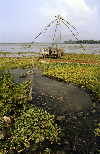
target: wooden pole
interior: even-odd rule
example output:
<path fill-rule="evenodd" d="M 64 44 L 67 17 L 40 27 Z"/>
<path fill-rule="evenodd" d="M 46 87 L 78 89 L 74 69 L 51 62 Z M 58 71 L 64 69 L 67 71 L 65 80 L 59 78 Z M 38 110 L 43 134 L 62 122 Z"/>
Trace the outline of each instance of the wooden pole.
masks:
<path fill-rule="evenodd" d="M 34 72 L 34 55 L 32 58 L 32 68 Z"/>
<path fill-rule="evenodd" d="M 58 59 L 58 48 L 56 43 L 56 47 L 57 57 Z"/>
<path fill-rule="evenodd" d="M 32 70 L 31 79 L 31 83 L 29 95 L 28 100 L 30 103 L 32 100 L 32 95 L 33 83 L 33 78 L 34 66 L 34 55 L 32 58 Z"/>
<path fill-rule="evenodd" d="M 40 58 L 41 56 L 41 48 L 40 50 Z"/>
<path fill-rule="evenodd" d="M 60 27 L 60 15 L 58 15 L 59 25 L 59 29 Z"/>
<path fill-rule="evenodd" d="M 44 49 L 44 59 L 45 57 L 45 47 Z"/>

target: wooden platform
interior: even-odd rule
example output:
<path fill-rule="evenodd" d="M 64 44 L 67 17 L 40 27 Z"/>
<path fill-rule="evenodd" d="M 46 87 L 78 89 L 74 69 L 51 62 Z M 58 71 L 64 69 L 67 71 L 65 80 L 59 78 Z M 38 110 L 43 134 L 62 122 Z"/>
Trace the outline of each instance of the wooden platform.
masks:
<path fill-rule="evenodd" d="M 40 48 L 40 57 L 44 57 L 42 58 L 49 57 L 53 57 L 58 58 L 62 56 L 64 52 L 62 45 L 61 48 L 58 48 L 57 44 L 56 47 L 57 48 L 49 47 L 49 49 L 45 49 L 45 47 L 43 52 L 42 53 Z"/>

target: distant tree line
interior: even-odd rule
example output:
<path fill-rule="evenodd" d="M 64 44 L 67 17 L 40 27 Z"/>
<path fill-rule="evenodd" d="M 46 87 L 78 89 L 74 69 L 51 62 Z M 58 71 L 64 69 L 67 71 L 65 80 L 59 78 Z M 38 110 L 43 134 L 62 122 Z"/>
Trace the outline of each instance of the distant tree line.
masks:
<path fill-rule="evenodd" d="M 90 40 L 80 40 L 78 41 L 74 40 L 74 41 L 70 39 L 67 41 L 68 40 L 64 41 L 64 44 L 80 44 L 78 43 L 85 44 L 100 44 L 100 40 L 96 41 L 98 40 L 92 40 L 94 39 Z"/>

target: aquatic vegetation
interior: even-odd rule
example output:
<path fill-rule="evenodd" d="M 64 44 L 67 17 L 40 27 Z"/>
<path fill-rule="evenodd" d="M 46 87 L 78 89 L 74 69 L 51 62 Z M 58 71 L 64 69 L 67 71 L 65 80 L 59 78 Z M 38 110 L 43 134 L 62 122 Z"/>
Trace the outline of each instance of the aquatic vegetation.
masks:
<path fill-rule="evenodd" d="M 12 142 L 12 146 L 9 148 L 12 150 L 12 154 L 15 146 L 18 153 L 24 150 L 25 149 L 27 150 L 33 144 L 35 147 L 35 151 L 40 145 L 38 144 L 42 142 L 46 139 L 49 140 L 51 143 L 52 144 L 59 141 L 58 135 L 59 135 L 61 129 L 55 124 L 54 123 L 54 115 L 51 115 L 42 109 L 34 108 L 31 105 L 30 109 L 26 110 L 27 108 L 22 111 L 20 117 L 16 118 L 15 119 L 14 127 L 15 127 L 14 133 L 10 139 L 10 142 Z"/>
<path fill-rule="evenodd" d="M 93 51 L 91 52 L 97 52 L 97 50 Z"/>
<path fill-rule="evenodd" d="M 27 101 L 27 94 L 29 89 L 30 83 L 30 81 L 26 81 L 25 83 L 18 85 L 13 82 L 13 75 L 11 73 L 7 72 L 1 72 L 0 75 L 0 106 L 1 116 L 7 115 L 11 115 L 14 114 L 14 113 L 19 111 L 19 109 L 23 107 L 23 103 L 24 105 Z"/>
<path fill-rule="evenodd" d="M 81 60 L 79 61 L 83 60 L 88 62 L 91 61 L 100 61 L 100 55 L 84 54 L 80 54 L 72 53 L 64 53 L 64 55 L 62 57 L 63 60 Z"/>
<path fill-rule="evenodd" d="M 1 65 L 0 66 L 0 70 L 10 69 L 19 68 L 29 68 L 30 67 L 31 69 L 32 65 L 32 58 L 21 57 L 19 58 L 8 58 L 0 57 L 0 61 Z"/>
<path fill-rule="evenodd" d="M 27 76 L 27 74 L 20 73 L 19 76 L 19 78 L 23 78 Z"/>
<path fill-rule="evenodd" d="M 44 110 L 36 107 L 30 106 L 25 106 L 25 104 L 23 110 L 21 110 L 20 116 L 14 114 L 14 122 L 10 130 L 10 132 L 11 136 L 6 140 L 4 141 L 2 140 L 0 141 L 2 153 L 11 153 L 11 154 L 15 153 L 19 153 L 23 151 L 28 151 L 31 146 L 33 147 L 32 150 L 35 151 L 36 151 L 36 149 L 40 147 L 41 142 L 44 142 L 45 139 L 49 141 L 52 144 L 56 142 L 59 144 L 60 138 L 58 137 L 61 131 L 61 128 L 56 125 L 58 124 L 54 124 L 54 115 L 51 115 Z"/>
<path fill-rule="evenodd" d="M 100 136 L 100 122 L 98 125 L 99 127 L 97 129 L 96 128 L 94 132 L 96 136 Z"/>
<path fill-rule="evenodd" d="M 32 73 L 32 70 L 31 70 L 26 73 L 30 74 Z"/>
<path fill-rule="evenodd" d="M 55 143 L 55 142 L 59 143 L 59 139 L 58 137 L 60 132 L 60 128 L 58 128 L 58 126 L 54 124 L 54 117 L 43 110 L 35 107 L 36 108 L 29 106 L 27 107 L 23 105 L 27 103 L 27 94 L 29 89 L 30 81 L 28 81 L 24 84 L 20 84 L 18 87 L 18 85 L 13 83 L 13 77 L 14 76 L 9 73 L 1 72 L 0 79 L 0 104 L 1 116 L 7 115 L 11 117 L 12 121 L 13 121 L 12 126 L 10 131 L 11 135 L 7 140 L 1 140 L 0 143 L 0 149 L 2 149 L 1 153 L 21 153 L 21 151 L 26 152 L 33 144 L 33 151 L 35 151 L 41 144 L 45 139 L 49 141 L 51 143 Z M 48 76 L 51 78 L 55 78 L 59 80 L 61 80 L 67 83 L 73 83 L 77 85 L 88 89 L 96 94 L 96 96 L 99 96 L 100 91 L 99 90 L 100 83 L 99 82 L 100 71 L 100 67 L 99 65 L 83 64 L 79 64 L 63 62 L 57 63 L 43 64 L 39 61 L 35 61 L 34 63 L 39 66 L 41 66 L 44 72 L 44 75 Z M 0 61 L 0 69 L 5 70 L 3 69 L 14 68 L 20 68 L 31 67 L 32 63 L 32 58 L 1 58 Z M 73 55 L 67 58 L 71 59 L 77 59 L 81 56 L 79 55 L 75 56 L 75 58 Z M 93 57 L 89 59 L 90 61 L 94 59 L 96 60 L 94 61 L 99 61 L 99 56 L 94 57 L 94 54 Z M 88 60 L 84 55 L 81 57 L 84 61 L 85 57 Z M 50 151 L 47 147 L 45 153 Z M 67 59 L 66 55 L 64 59 Z M 98 129 L 98 132 L 100 132 L 100 129 Z M 53 132 L 55 134 L 52 136 Z M 41 127 L 44 126 L 43 128 Z"/>
<path fill-rule="evenodd" d="M 72 49 L 76 48 L 80 48 L 79 49 L 83 47 L 80 46 L 68 46 L 68 48 L 72 48 Z"/>
<path fill-rule="evenodd" d="M 27 51 L 28 52 L 13 52 L 15 53 L 9 52 L 3 52 L 3 49 L 2 51 L 1 49 L 0 54 L 2 54 L 2 56 L 6 57 L 6 55 L 7 55 L 11 54 L 9 55 L 13 54 L 18 55 L 16 54 L 20 55 L 25 54 L 30 54 L 28 53 L 33 54 L 34 53 L 35 54 L 39 54 L 39 53 Z M 22 48 L 21 47 L 21 49 L 22 49 Z"/>
<path fill-rule="evenodd" d="M 43 75 L 46 76 L 50 77 L 51 78 L 55 78 L 59 80 L 61 80 L 67 83 L 72 83 L 78 86 L 83 87 L 87 89 L 91 92 L 95 94 L 95 96 L 99 97 L 100 100 L 100 84 L 99 80 L 100 74 L 100 67 L 99 65 L 87 64 L 82 64 L 70 63 L 62 62 L 64 63 L 59 63 L 55 62 L 57 63 L 45 64 L 40 64 L 40 66 L 42 66 L 43 71 Z"/>
<path fill-rule="evenodd" d="M 42 109 L 37 108 L 29 105 L 25 105 L 27 104 L 27 96 L 29 89 L 30 85 L 30 81 L 29 80 L 22 84 L 18 85 L 14 83 L 12 74 L 4 71 L 0 73 L 0 109 L 1 113 L 0 117 L 0 132 L 4 129 L 8 128 L 7 127 L 4 122 L 1 118 L 6 115 L 10 117 L 12 122 L 9 132 L 10 136 L 3 140 L 1 138 L 0 143 L 1 154 L 2 153 L 11 153 L 11 154 L 15 153 L 19 153 L 22 151 L 27 151 L 33 144 L 33 151 L 34 151 L 39 147 L 41 142 L 42 142 L 46 139 L 47 140 L 52 144 L 56 142 L 59 143 L 59 138 L 58 136 L 60 132 L 60 127 L 58 128 L 57 124 L 54 124 L 54 115 L 51 115 Z"/>
<path fill-rule="evenodd" d="M 50 154 L 51 149 L 47 148 L 45 149 L 43 154 Z"/>
<path fill-rule="evenodd" d="M 16 52 L 13 54 L 19 54 L 17 55 L 24 54 L 31 53 L 35 53 L 36 55 L 36 52 L 32 52 L 28 51 L 26 52 Z"/>

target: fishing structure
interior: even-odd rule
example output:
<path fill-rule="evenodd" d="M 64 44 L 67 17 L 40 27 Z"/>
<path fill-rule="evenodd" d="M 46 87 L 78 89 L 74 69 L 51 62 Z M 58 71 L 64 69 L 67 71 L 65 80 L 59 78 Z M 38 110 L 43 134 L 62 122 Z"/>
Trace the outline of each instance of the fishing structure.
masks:
<path fill-rule="evenodd" d="M 80 43 L 78 39 L 71 29 L 70 27 L 71 27 L 75 30 L 77 29 L 73 26 L 67 21 L 61 17 L 60 16 L 59 14 L 58 16 L 54 16 L 57 18 L 55 20 L 50 23 L 50 24 L 45 27 L 43 31 L 38 34 L 35 38 L 33 42 L 30 43 L 33 44 L 36 39 L 43 33 L 43 34 L 46 33 L 46 32 L 53 22 L 54 23 L 56 21 L 57 21 L 55 31 L 52 42 L 52 47 L 49 47 L 49 49 L 45 49 L 45 47 L 43 52 L 42 53 L 40 48 L 40 57 L 49 57 L 47 56 L 51 57 L 52 56 L 57 57 L 57 58 L 62 56 L 64 52 L 62 45 L 61 44 L 61 48 L 58 48 L 57 43 L 55 48 L 53 47 L 55 38 L 55 35 L 57 30 L 57 26 L 59 26 L 60 29 L 60 22 L 62 22 L 70 31 L 75 38 L 79 43 L 84 50 L 85 50 L 81 43 Z M 60 42 L 61 40 L 61 30 L 60 32 Z M 77 32 L 76 30 L 77 34 L 80 34 Z M 30 44 L 29 47 L 31 46 Z"/>
<path fill-rule="evenodd" d="M 55 20 L 50 23 L 50 24 L 45 27 L 43 31 L 38 34 L 35 38 L 33 42 L 30 43 L 33 44 L 38 37 L 43 33 L 43 34 L 46 33 L 46 32 L 53 22 L 54 23 L 56 21 L 57 21 L 55 31 L 52 42 L 52 47 L 49 47 L 49 49 L 45 49 L 45 47 L 43 52 L 42 53 L 40 48 L 40 58 L 43 57 L 53 57 L 51 56 L 57 57 L 57 58 L 62 56 L 64 52 L 62 45 L 61 43 L 61 48 L 58 48 L 57 44 L 55 44 L 56 46 L 55 48 L 53 47 L 55 38 L 55 35 L 57 31 L 57 27 L 58 25 L 60 29 L 60 22 L 62 22 L 70 31 L 75 38 L 80 44 L 83 49 L 85 50 L 81 43 L 80 43 L 78 39 L 71 29 L 70 27 L 71 27 L 75 30 L 76 30 L 74 26 L 73 26 L 67 21 L 58 15 L 58 16 L 59 17 L 55 16 L 56 18 Z M 32 58 L 32 66 L 33 70 L 32 68 L 31 82 L 29 95 L 28 100 L 29 102 L 32 101 L 32 95 L 33 83 L 33 79 L 34 65 L 34 55 Z M 60 32 L 60 42 L 61 40 L 61 30 Z M 78 31 L 77 34 L 79 34 Z M 30 44 L 29 47 L 31 46 Z"/>

